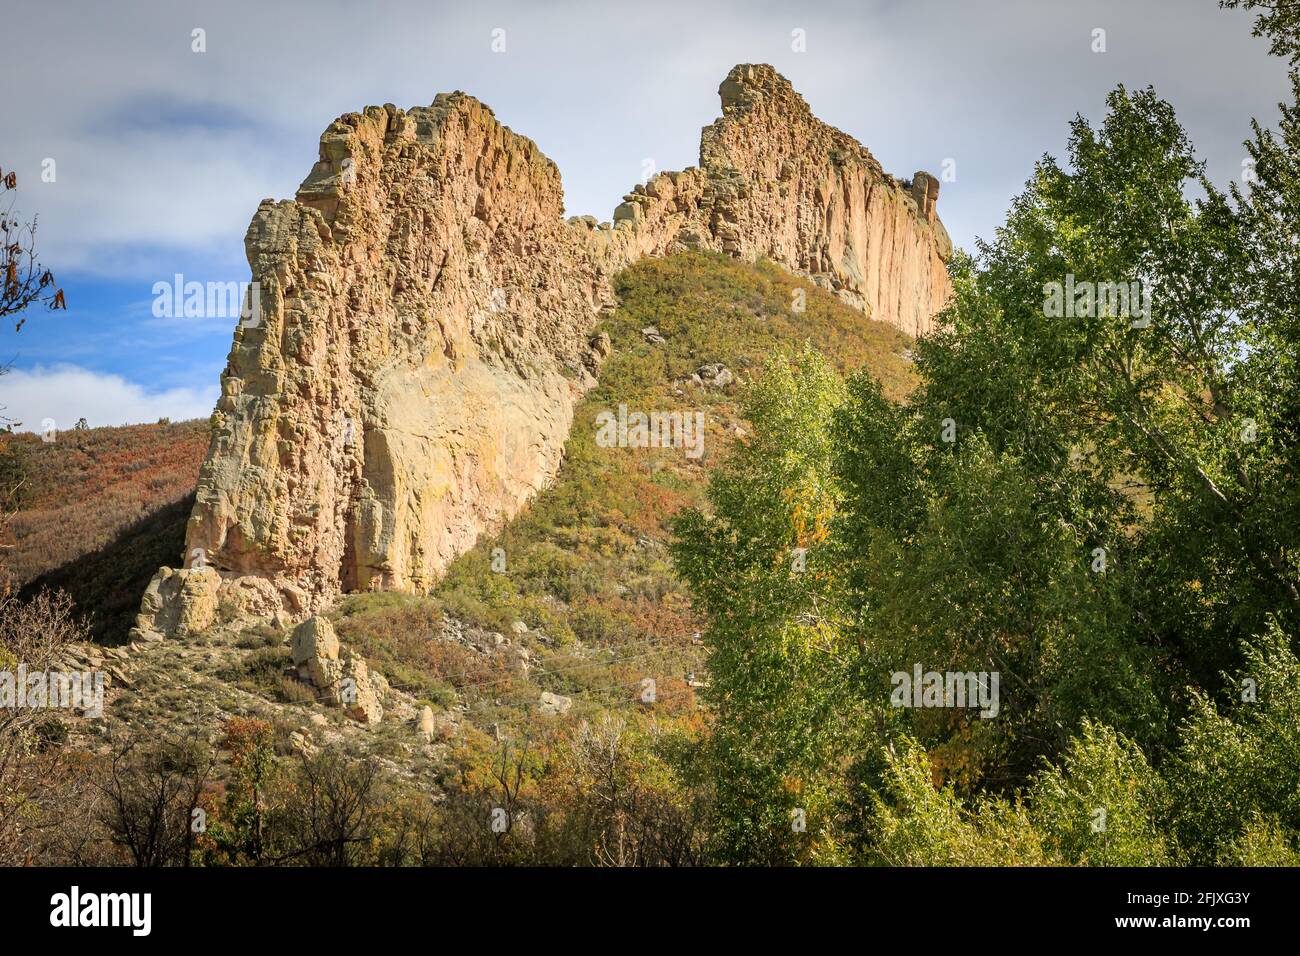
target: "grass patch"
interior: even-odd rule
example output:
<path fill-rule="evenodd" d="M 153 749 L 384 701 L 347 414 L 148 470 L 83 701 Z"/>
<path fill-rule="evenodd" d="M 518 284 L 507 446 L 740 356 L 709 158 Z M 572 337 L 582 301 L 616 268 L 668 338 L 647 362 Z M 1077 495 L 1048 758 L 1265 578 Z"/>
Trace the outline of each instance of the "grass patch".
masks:
<path fill-rule="evenodd" d="M 454 687 L 462 685 L 495 685 L 513 678 L 508 660 L 502 655 L 486 655 L 442 639 L 444 610 L 442 601 L 430 598 L 389 592 L 352 595 L 342 603 L 336 614 L 336 629 L 340 639 L 356 650 L 396 688 L 439 707 L 449 706 L 455 699 Z"/>

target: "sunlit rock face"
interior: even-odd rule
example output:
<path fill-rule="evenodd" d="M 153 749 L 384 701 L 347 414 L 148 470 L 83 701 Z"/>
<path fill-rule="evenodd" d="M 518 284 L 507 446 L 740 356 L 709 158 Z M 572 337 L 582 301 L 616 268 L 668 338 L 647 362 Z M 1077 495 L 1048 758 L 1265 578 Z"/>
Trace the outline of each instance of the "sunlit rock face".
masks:
<path fill-rule="evenodd" d="M 699 167 L 659 174 L 624 197 L 610 226 L 585 216 L 564 221 L 560 173 L 532 141 L 499 124 L 490 109 L 465 93 L 440 94 L 431 106 L 404 111 L 388 105 L 342 116 L 323 133 L 318 161 L 292 201 L 263 201 L 247 231 L 246 246 L 261 308 L 235 332 L 185 549 L 216 570 L 244 609 L 309 614 L 346 589 L 424 590 L 482 533 L 509 518 L 556 475 L 577 401 L 593 384 L 608 345 L 591 337 L 617 272 L 642 257 L 688 248 L 719 250 L 742 258 L 768 257 L 912 335 L 925 331 L 951 291 L 945 265 L 952 247 L 935 213 L 939 182 L 925 173 L 897 181 L 855 139 L 818 121 L 788 82 L 767 65 L 734 68 L 720 87 L 723 116 L 703 131 Z"/>

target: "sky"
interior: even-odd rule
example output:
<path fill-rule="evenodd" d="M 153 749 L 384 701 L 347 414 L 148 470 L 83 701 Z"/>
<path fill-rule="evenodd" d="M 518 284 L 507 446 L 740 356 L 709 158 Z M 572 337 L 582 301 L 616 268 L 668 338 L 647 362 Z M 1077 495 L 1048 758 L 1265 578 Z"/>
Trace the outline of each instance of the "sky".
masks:
<path fill-rule="evenodd" d="M 1288 89 L 1285 63 L 1268 55 L 1266 41 L 1251 37 L 1252 15 L 1218 9 L 1216 0 L 882 0 L 776 2 L 577 0 L 375 2 L 6 0 L 0 79 L 10 105 L 0 131 L 0 170 L 18 174 L 15 213 L 38 218 L 38 249 L 66 292 L 67 312 L 33 311 L 20 332 L 0 327 L 0 414 L 36 431 L 49 418 L 61 429 L 84 417 L 91 426 L 201 417 L 211 413 L 237 318 L 154 317 L 154 283 L 249 281 L 242 237 L 262 198 L 291 198 L 316 158 L 319 135 L 336 116 L 373 104 L 426 105 L 440 92 L 464 90 L 490 105 L 504 124 L 534 140 L 562 171 L 568 214 L 607 218 L 651 161 L 659 171 L 697 164 L 700 129 L 719 116 L 718 84 L 736 62 L 769 62 L 789 78 L 820 118 L 858 138 L 896 176 L 948 169 L 956 178 L 942 183 L 938 211 L 958 247 L 992 235 L 1043 153 L 1064 157 L 1069 122 L 1077 113 L 1099 122 L 1110 89 L 1151 85 L 1172 104 L 1215 182 L 1240 179 L 1251 117 L 1273 126 Z"/>

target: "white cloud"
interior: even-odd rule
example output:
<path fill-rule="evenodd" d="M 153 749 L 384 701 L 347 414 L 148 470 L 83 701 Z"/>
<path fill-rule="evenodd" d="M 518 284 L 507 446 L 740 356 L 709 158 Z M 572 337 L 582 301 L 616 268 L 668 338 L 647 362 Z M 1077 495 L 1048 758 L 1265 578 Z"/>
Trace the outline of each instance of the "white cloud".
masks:
<path fill-rule="evenodd" d="M 171 274 L 177 257 L 203 257 L 206 272 L 243 279 L 243 233 L 261 198 L 291 196 L 315 159 L 317 137 L 333 117 L 369 103 L 428 104 L 436 93 L 460 88 L 481 97 L 514 129 L 537 140 L 563 172 L 568 211 L 607 217 L 650 157 L 661 170 L 695 163 L 700 127 L 718 116 L 717 85 L 735 62 L 770 62 L 785 72 L 820 117 L 858 137 L 891 172 L 906 176 L 956 158 L 960 178 L 942 189 L 939 210 L 959 246 L 992 233 L 1044 150 L 1060 154 L 1073 114 L 1100 115 L 1105 93 L 1120 81 L 1138 87 L 1151 83 L 1173 103 L 1217 182 L 1238 175 L 1250 115 L 1274 125 L 1277 101 L 1287 96 L 1286 65 L 1249 34 L 1252 14 L 1220 11 L 1212 0 L 1001 0 L 963 4 L 945 0 L 819 0 L 813 3 L 665 0 L 659 4 L 393 1 L 374 15 L 360 15 L 351 0 L 319 0 L 309 6 L 233 0 L 219 5 L 153 0 L 124 5 L 81 0 L 59 3 L 18 0 L 6 6 L 6 36 L 21 37 L 0 59 L 0 85 L 39 105 L 7 117 L 1 162 L 20 176 L 19 213 L 40 215 L 43 259 L 63 281 L 67 271 L 147 280 Z M 1108 53 L 1091 53 L 1092 29 L 1107 29 Z M 491 52 L 491 30 L 508 30 L 508 53 Z M 206 29 L 207 53 L 191 52 L 191 30 Z M 791 50 L 791 29 L 807 30 L 807 53 Z M 43 159 L 57 160 L 57 182 L 41 182 Z M 322 57 L 322 51 L 347 50 L 346 63 Z"/>
<path fill-rule="evenodd" d="M 58 431 L 70 428 L 83 416 L 91 427 L 153 422 L 165 416 L 175 421 L 206 417 L 213 411 L 220 389 L 215 385 L 197 388 L 179 387 L 151 391 L 118 375 L 98 373 L 72 364 L 28 369 L 12 369 L 0 377 L 0 416 L 21 423 L 20 430 L 39 432 L 45 419 L 52 419 Z"/>
<path fill-rule="evenodd" d="M 62 270 L 113 278 L 163 276 L 174 267 L 177 249 L 198 253 L 226 266 L 221 273 L 243 278 L 248 270 L 240 240 L 261 197 L 276 193 L 279 182 L 241 158 L 253 152 L 254 138 L 244 131 L 179 130 L 120 133 L 112 141 L 92 132 L 44 143 L 50 159 L 57 159 L 56 183 L 43 183 L 34 175 L 23 177 L 19 202 L 23 214 L 40 213 L 39 246 L 43 259 Z"/>

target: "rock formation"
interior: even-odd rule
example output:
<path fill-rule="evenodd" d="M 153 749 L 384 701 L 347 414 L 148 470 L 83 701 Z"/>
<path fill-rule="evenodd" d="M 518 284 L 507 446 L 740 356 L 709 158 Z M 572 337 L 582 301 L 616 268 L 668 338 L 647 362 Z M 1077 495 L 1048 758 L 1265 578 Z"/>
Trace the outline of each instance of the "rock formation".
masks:
<path fill-rule="evenodd" d="M 310 617 L 297 626 L 291 637 L 291 655 L 299 677 L 313 685 L 328 703 L 342 707 L 349 716 L 363 723 L 379 723 L 383 716 L 382 698 L 387 690 L 387 682 L 377 673 L 370 671 L 364 659 L 350 650 L 341 647 L 330 621 L 322 617 Z"/>
<path fill-rule="evenodd" d="M 321 136 L 320 158 L 292 201 L 263 200 L 247 232 L 246 245 L 260 307 L 237 329 L 214 418 L 214 437 L 201 474 L 185 550 L 221 573 L 223 593 L 247 611 L 311 613 L 343 589 L 426 589 L 479 535 L 511 516 L 557 473 L 576 402 L 591 384 L 610 343 L 590 336 L 602 309 L 611 306 L 611 277 L 641 257 L 687 248 L 718 250 L 743 258 L 768 257 L 912 335 L 924 331 L 950 291 L 945 265 L 952 246 L 934 212 L 939 183 L 925 172 L 899 182 L 851 137 L 818 121 L 790 83 L 766 65 L 733 68 L 720 88 L 723 116 L 702 132 L 699 168 L 659 174 L 627 195 L 608 225 L 583 216 L 564 221 L 560 173 L 533 143 L 498 123 L 490 109 L 465 93 L 440 94 L 428 108 L 371 107 L 340 117 Z"/>
<path fill-rule="evenodd" d="M 181 570 L 163 568 L 155 575 L 142 599 L 141 609 L 130 635 L 132 640 L 161 640 L 167 637 L 188 637 L 202 632 L 216 619 L 222 579 L 216 571 L 208 567 L 200 566 Z"/>

